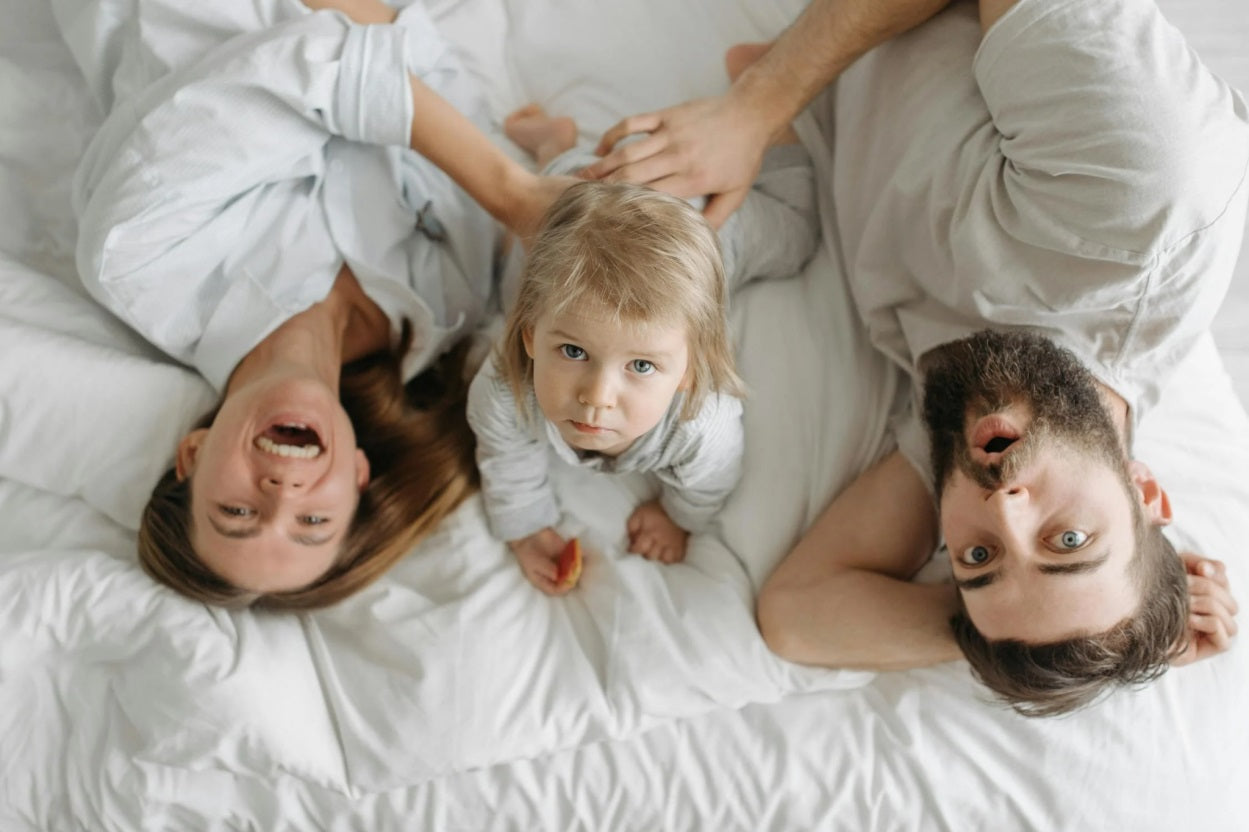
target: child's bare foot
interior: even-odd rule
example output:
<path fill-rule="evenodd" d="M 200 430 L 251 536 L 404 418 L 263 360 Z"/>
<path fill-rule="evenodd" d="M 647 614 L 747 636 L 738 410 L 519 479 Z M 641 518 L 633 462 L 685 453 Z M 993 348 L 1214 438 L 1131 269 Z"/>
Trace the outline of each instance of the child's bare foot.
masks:
<path fill-rule="evenodd" d="M 384 24 L 393 23 L 397 15 L 397 11 L 391 8 L 380 0 L 304 0 L 304 4 L 315 11 L 323 9 L 333 9 L 344 13 L 354 22 L 360 24 Z"/>
<path fill-rule="evenodd" d="M 725 65 L 731 82 L 735 81 L 745 70 L 749 66 L 762 57 L 771 47 L 771 42 L 756 42 L 736 44 L 727 50 L 725 56 Z M 792 127 L 788 127 L 784 132 L 774 139 L 773 145 L 796 144 L 799 140 Z"/>
<path fill-rule="evenodd" d="M 550 117 L 539 104 L 530 104 L 511 113 L 504 121 L 504 131 L 509 138 L 533 157 L 541 168 L 560 154 L 574 146 L 577 136 L 576 123 L 567 116 Z"/>
<path fill-rule="evenodd" d="M 763 56 L 771 47 L 771 42 L 738 43 L 728 49 L 725 55 L 725 62 L 730 81 L 735 81 L 747 67 Z"/>

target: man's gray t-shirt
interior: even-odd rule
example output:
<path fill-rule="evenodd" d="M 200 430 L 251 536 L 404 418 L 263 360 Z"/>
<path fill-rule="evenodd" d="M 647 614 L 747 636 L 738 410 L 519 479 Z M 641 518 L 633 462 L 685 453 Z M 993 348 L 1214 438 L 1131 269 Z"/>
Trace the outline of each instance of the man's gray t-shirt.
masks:
<path fill-rule="evenodd" d="M 843 75 L 824 109 L 814 108 L 834 146 L 833 193 L 838 239 L 855 301 L 875 346 L 918 380 L 920 360 L 929 350 L 984 328 L 1029 329 L 1073 351 L 1098 379 L 1125 398 L 1135 421 L 1157 401 L 1162 382 L 1206 330 L 1228 288 L 1244 225 L 1249 149 L 1249 118 L 1243 98 L 1204 67 L 1179 34 L 1147 0 L 1021 0 L 981 38 L 974 6 L 955 6 L 924 26 L 871 52 Z M 900 446 L 907 458 L 928 477 L 927 441 L 913 408 L 897 421 Z"/>

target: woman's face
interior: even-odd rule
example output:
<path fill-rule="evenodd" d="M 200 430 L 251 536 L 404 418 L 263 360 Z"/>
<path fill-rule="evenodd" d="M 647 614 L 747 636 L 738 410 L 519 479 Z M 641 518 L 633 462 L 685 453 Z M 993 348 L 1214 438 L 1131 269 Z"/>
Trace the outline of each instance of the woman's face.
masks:
<path fill-rule="evenodd" d="M 211 427 L 190 432 L 179 445 L 176 468 L 179 479 L 191 478 L 192 546 L 206 566 L 238 588 L 262 593 L 298 589 L 314 581 L 334 564 L 369 476 L 368 459 L 356 446 L 353 427 L 334 390 L 312 379 L 289 379 L 278 382 L 256 382 L 230 391 Z"/>

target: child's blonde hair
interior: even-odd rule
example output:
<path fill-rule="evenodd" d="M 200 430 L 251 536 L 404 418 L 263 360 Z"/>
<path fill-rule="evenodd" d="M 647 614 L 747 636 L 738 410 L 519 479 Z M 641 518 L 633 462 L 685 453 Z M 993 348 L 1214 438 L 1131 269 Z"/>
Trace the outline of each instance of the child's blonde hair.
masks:
<path fill-rule="evenodd" d="M 680 419 L 696 417 L 709 391 L 743 397 L 745 388 L 737 372 L 727 332 L 725 277 L 717 234 L 689 203 L 643 186 L 586 181 L 569 187 L 548 210 L 523 272 L 517 300 L 509 316 L 496 362 L 521 403 L 532 380 L 532 361 L 525 350 L 524 336 L 545 312 L 557 315 L 585 304 L 605 311 L 609 318 L 624 323 L 654 323 L 686 326 L 689 352 L 688 384 Z"/>

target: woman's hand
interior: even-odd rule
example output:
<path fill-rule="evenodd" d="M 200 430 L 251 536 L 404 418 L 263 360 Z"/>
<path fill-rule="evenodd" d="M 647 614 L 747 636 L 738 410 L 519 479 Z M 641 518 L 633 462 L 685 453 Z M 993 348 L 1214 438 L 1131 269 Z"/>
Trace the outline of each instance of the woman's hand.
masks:
<path fill-rule="evenodd" d="M 543 176 L 526 172 L 509 189 L 510 196 L 502 203 L 496 216 L 504 225 L 520 239 L 526 251 L 530 249 L 548 209 L 567 188 L 583 180 L 567 176 Z"/>
<path fill-rule="evenodd" d="M 557 582 L 558 569 L 557 562 L 560 554 L 567 543 L 553 528 L 547 527 L 527 537 L 508 542 L 526 579 L 537 588 L 548 595 L 559 596 L 567 593 L 574 585 L 560 586 Z"/>
<path fill-rule="evenodd" d="M 1227 650 L 1238 630 L 1235 618 L 1239 607 L 1229 591 L 1225 565 L 1220 561 L 1205 558 L 1195 553 L 1183 553 L 1181 557 L 1188 573 L 1190 597 L 1190 611 L 1184 650 L 1171 660 L 1171 666 L 1177 667 L 1207 658 Z"/>

